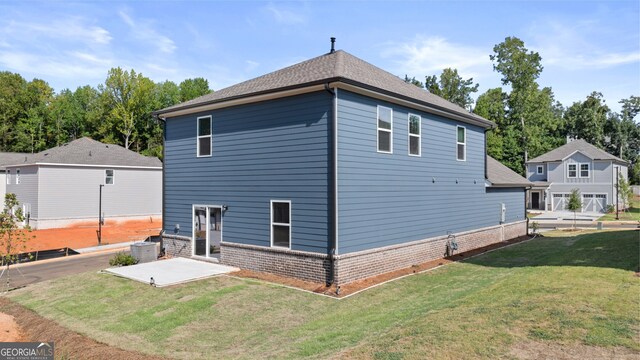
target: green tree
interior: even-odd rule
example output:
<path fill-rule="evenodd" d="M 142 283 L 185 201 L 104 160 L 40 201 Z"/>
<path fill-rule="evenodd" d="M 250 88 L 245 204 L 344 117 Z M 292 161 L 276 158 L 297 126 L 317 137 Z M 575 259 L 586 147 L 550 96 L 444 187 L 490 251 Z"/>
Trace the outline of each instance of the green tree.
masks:
<path fill-rule="evenodd" d="M 602 149 L 605 143 L 605 126 L 610 110 L 606 105 L 602 94 L 594 91 L 582 102 L 576 102 L 566 110 L 564 116 L 567 128 L 567 133 L 570 137 L 582 139 Z"/>
<path fill-rule="evenodd" d="M 502 91 L 501 87 L 488 90 L 479 96 L 474 109 L 474 113 L 496 123 L 496 127 L 487 132 L 486 143 L 487 141 L 487 153 L 498 161 L 508 161 L 503 157 L 504 136 L 506 136 L 505 128 L 507 125 L 506 120 L 507 102 L 507 94 Z"/>
<path fill-rule="evenodd" d="M 548 87 L 540 89 L 537 80 L 543 69 L 540 56 L 537 52 L 528 51 L 520 39 L 513 37 L 507 37 L 505 41 L 493 47 L 494 54 L 489 56 L 493 63 L 493 68 L 502 75 L 502 83 L 511 87 L 511 91 L 507 96 L 507 109 L 506 118 L 500 127 L 503 132 L 509 132 L 509 139 L 502 138 L 503 153 L 508 148 L 510 152 L 515 149 L 519 149 L 519 154 L 510 155 L 503 154 L 503 159 L 507 158 L 511 161 L 506 165 L 523 175 L 524 165 L 530 155 L 537 156 L 559 145 L 563 139 L 562 107 L 554 98 L 552 90 Z"/>
<path fill-rule="evenodd" d="M 48 137 L 54 134 L 48 134 L 47 129 L 49 127 L 50 115 L 50 105 L 55 91 L 44 81 L 39 79 L 35 79 L 27 83 L 23 97 L 23 102 L 22 116 L 19 117 L 16 124 L 17 133 L 15 138 L 16 142 L 13 147 L 14 150 L 18 151 L 35 153 L 46 149 L 50 142 Z"/>
<path fill-rule="evenodd" d="M 1 262 L 4 267 L 4 273 L 6 277 L 6 291 L 10 291 L 10 266 L 19 260 L 18 255 L 26 251 L 26 244 L 28 240 L 28 234 L 31 229 L 27 226 L 21 228 L 21 223 L 26 220 L 15 194 L 11 193 L 6 193 L 4 201 L 4 206 L 3 210 L 0 214 L 0 258 Z"/>
<path fill-rule="evenodd" d="M 582 208 L 582 205 L 580 197 L 579 191 L 576 187 L 576 189 L 572 189 L 570 194 L 569 201 L 567 205 L 567 209 L 574 212 L 574 219 L 573 228 L 575 231 L 576 225 L 576 212 Z"/>
<path fill-rule="evenodd" d="M 420 88 L 424 88 L 424 84 L 415 78 L 416 77 L 409 78 L 408 79 L 408 75 L 405 75 L 404 82 L 412 84 Z"/>
<path fill-rule="evenodd" d="M 631 203 L 633 199 L 633 192 L 629 182 L 623 175 L 619 169 L 617 189 L 619 199 L 622 200 L 623 210 L 626 210 Z"/>
<path fill-rule="evenodd" d="M 27 82 L 23 77 L 18 74 L 2 71 L 0 74 L 0 151 L 14 151 L 16 132 L 16 127 L 18 119 L 22 116 L 24 111 L 25 97 Z"/>
<path fill-rule="evenodd" d="M 208 80 L 199 77 L 191 79 L 187 79 L 183 81 L 179 84 L 180 92 L 180 101 L 182 102 L 190 100 L 201 96 L 210 93 L 211 91 L 209 87 Z"/>
<path fill-rule="evenodd" d="M 477 92 L 479 85 L 473 83 L 473 78 L 463 79 L 458 73 L 457 69 L 445 68 L 438 78 L 436 75 L 426 76 L 424 86 L 428 91 L 464 108 L 469 110 L 474 101 L 470 94 Z"/>

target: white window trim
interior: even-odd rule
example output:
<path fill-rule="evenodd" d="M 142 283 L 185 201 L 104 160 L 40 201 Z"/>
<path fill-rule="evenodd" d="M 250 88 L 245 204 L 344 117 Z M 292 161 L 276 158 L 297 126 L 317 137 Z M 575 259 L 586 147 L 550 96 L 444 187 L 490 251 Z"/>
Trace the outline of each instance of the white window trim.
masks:
<path fill-rule="evenodd" d="M 376 120 L 376 124 L 377 132 L 376 130 L 377 144 L 377 153 L 393 154 L 393 109 L 389 107 L 378 105 L 377 108 Z M 390 124 L 391 129 L 384 129 L 379 127 L 379 113 L 381 108 L 388 109 L 390 112 Z M 384 151 L 380 150 L 379 137 L 379 132 L 382 131 L 390 133 L 390 151 Z"/>
<path fill-rule="evenodd" d="M 566 171 L 567 178 L 572 178 L 570 179 L 577 178 L 578 178 L 578 172 L 579 164 L 577 163 L 569 163 L 571 164 L 567 164 L 567 173 Z M 572 165 L 576 166 L 576 175 L 574 176 L 570 176 L 570 168 Z"/>
<path fill-rule="evenodd" d="M 421 137 L 422 131 L 421 124 L 422 124 L 420 115 L 409 113 L 408 116 L 408 155 L 411 156 L 417 157 L 421 157 Z M 411 117 L 414 116 L 418 118 L 418 122 L 419 124 L 418 128 L 419 132 L 417 135 L 411 133 Z M 414 137 L 418 138 L 418 153 L 416 154 L 412 154 L 411 151 L 411 138 Z"/>
<path fill-rule="evenodd" d="M 292 211 L 291 200 L 270 200 L 270 247 L 280 248 L 284 249 L 286 247 L 279 246 L 275 246 L 273 242 L 273 225 L 282 226 L 289 226 L 289 245 L 286 249 L 291 249 L 292 241 L 292 219 L 291 215 Z M 273 203 L 289 203 L 289 224 L 283 223 L 274 223 L 273 218 Z"/>
<path fill-rule="evenodd" d="M 197 156 L 198 158 L 203 157 L 211 157 L 213 152 L 212 135 L 213 135 L 212 128 L 212 123 L 213 123 L 211 114 L 206 116 L 202 116 L 197 118 L 196 137 L 196 144 Z M 209 120 L 210 126 L 210 134 L 208 135 L 200 136 L 199 133 L 200 125 L 200 120 L 206 118 L 210 119 Z M 202 138 L 209 138 L 210 144 L 210 153 L 207 155 L 201 155 L 200 152 L 200 148 L 199 146 L 201 137 Z"/>
<path fill-rule="evenodd" d="M 110 186 L 115 184 L 115 170 L 113 169 L 105 169 L 104 176 L 105 174 L 105 180 L 104 182 L 105 186 Z M 108 184 L 106 180 L 108 176 L 106 172 L 110 170 L 112 171 L 112 183 Z"/>
<path fill-rule="evenodd" d="M 467 151 L 466 142 L 466 127 L 458 125 L 457 127 L 456 125 L 456 130 L 455 134 L 456 144 L 455 150 L 456 156 L 457 161 L 466 161 L 466 149 Z M 458 134 L 459 128 L 465 129 L 464 130 L 464 142 L 459 142 L 458 139 Z M 459 159 L 458 156 L 458 145 L 462 145 L 464 146 L 464 150 L 463 155 L 464 155 L 463 159 Z"/>
<path fill-rule="evenodd" d="M 543 174 L 544 174 L 544 169 L 543 165 L 537 165 L 536 168 L 536 174 L 540 175 Z"/>
<path fill-rule="evenodd" d="M 578 167 L 578 174 L 579 178 L 590 178 L 591 168 L 591 167 L 590 163 L 580 163 Z M 581 170 L 582 165 L 587 165 L 588 169 L 587 170 L 587 176 L 582 176 L 582 168 Z"/>
<path fill-rule="evenodd" d="M 6 173 L 6 183 L 7 185 L 11 185 L 11 170 L 7 170 Z"/>
<path fill-rule="evenodd" d="M 18 168 L 17 170 L 16 168 L 15 183 L 17 185 L 19 185 L 21 183 L 20 180 L 20 174 L 21 170 Z"/>
<path fill-rule="evenodd" d="M 195 208 L 205 208 L 206 214 L 206 218 L 207 226 L 209 226 L 210 218 L 210 208 L 217 208 L 221 210 L 221 231 L 220 229 L 221 243 L 225 242 L 224 241 L 224 216 L 222 215 L 224 210 L 222 205 L 212 205 L 192 204 L 192 209 L 191 216 L 192 214 L 191 229 L 191 242 L 192 248 L 191 250 L 192 256 L 202 258 L 211 258 L 211 256 L 207 257 L 207 253 L 210 255 L 208 245 L 204 256 L 195 254 L 196 249 L 195 244 Z M 210 232 L 206 230 L 206 235 L 207 237 L 205 241 L 208 243 L 210 242 Z"/>

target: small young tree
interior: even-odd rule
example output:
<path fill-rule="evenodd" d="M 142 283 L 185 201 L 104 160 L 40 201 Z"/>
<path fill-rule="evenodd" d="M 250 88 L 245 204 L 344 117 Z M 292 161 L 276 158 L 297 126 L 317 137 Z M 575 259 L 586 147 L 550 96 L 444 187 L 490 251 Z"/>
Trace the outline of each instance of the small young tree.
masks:
<path fill-rule="evenodd" d="M 574 219 L 573 228 L 575 231 L 576 227 L 576 212 L 582 208 L 582 205 L 580 197 L 579 190 L 574 188 L 571 192 L 567 206 L 567 209 L 574 212 Z"/>
<path fill-rule="evenodd" d="M 633 192 L 631 187 L 629 183 L 623 176 L 620 171 L 618 178 L 618 195 L 623 204 L 623 211 L 625 211 L 631 203 L 633 196 Z"/>
<path fill-rule="evenodd" d="M 18 261 L 18 255 L 26 250 L 26 243 L 28 238 L 28 234 L 30 230 L 28 226 L 20 229 L 20 223 L 24 221 L 25 217 L 19 205 L 16 195 L 12 193 L 6 193 L 4 203 L 4 208 L 0 215 L 0 259 L 4 269 L 3 273 L 6 277 L 6 291 L 10 290 L 10 277 L 9 273 L 10 265 Z"/>

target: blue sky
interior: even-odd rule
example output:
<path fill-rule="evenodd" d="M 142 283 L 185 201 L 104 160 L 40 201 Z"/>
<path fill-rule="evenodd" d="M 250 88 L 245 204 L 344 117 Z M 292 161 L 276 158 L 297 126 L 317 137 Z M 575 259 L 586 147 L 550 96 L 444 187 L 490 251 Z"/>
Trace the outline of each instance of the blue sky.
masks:
<path fill-rule="evenodd" d="M 337 47 L 399 76 L 407 75 L 423 79 L 425 75 L 439 74 L 444 67 L 455 67 L 465 77 L 473 77 L 480 85 L 480 92 L 500 85 L 500 76 L 493 71 L 489 57 L 494 46 L 509 36 L 520 37 L 529 49 L 540 52 L 544 69 L 539 81 L 541 85 L 552 87 L 557 99 L 566 106 L 583 99 L 594 90 L 602 92 L 609 106 L 618 112 L 620 99 L 640 94 L 640 1 L 499 1 L 310 1 L 288 2 L 275 1 L 119 2 L 70 2 L 0 1 L 0 69 L 19 73 L 29 80 L 35 77 L 48 81 L 55 90 L 102 83 L 111 67 L 133 68 L 156 81 L 168 79 L 177 82 L 190 77 L 205 77 L 213 89 L 219 89 L 325 53 L 329 50 L 329 37 L 337 36 Z"/>

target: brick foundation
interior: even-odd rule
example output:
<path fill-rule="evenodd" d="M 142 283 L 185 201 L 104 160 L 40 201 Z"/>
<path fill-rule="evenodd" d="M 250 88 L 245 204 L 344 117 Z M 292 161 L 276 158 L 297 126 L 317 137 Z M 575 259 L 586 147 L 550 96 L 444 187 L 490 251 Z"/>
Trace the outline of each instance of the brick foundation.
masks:
<path fill-rule="evenodd" d="M 412 242 L 335 256 L 336 284 L 340 285 L 408 267 L 425 262 L 438 259 L 446 256 L 446 244 L 450 239 L 447 235 Z M 326 282 L 329 276 L 329 258 L 327 254 L 323 254 L 242 244 L 221 242 L 221 263 L 245 269 L 298 278 L 305 280 L 322 283 Z M 521 236 L 526 234 L 526 220 L 514 223 L 495 226 L 454 234 L 459 249 L 455 253 L 464 252 Z M 165 235 L 163 241 L 167 254 L 175 256 L 191 256 L 191 241 L 189 237 Z"/>
<path fill-rule="evenodd" d="M 191 237 L 175 235 L 166 235 L 166 234 L 162 236 L 162 243 L 161 247 L 164 248 L 166 254 L 170 256 L 188 257 L 192 257 L 192 241 Z"/>

